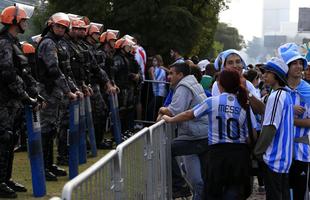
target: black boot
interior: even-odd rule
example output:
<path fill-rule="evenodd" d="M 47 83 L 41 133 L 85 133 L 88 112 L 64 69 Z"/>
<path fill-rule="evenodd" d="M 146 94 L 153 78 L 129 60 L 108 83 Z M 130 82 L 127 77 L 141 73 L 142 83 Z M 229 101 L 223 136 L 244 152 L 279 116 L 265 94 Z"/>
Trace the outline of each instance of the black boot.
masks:
<path fill-rule="evenodd" d="M 7 186 L 8 186 L 12 189 L 17 192 L 27 192 L 27 189 L 22 185 L 18 183 L 13 181 L 14 180 L 8 180 L 10 181 L 6 181 Z"/>
<path fill-rule="evenodd" d="M 45 172 L 45 177 L 46 181 L 57 181 L 57 179 L 56 175 L 51 172 L 50 171 L 46 169 Z"/>
<path fill-rule="evenodd" d="M 49 171 L 53 173 L 54 175 L 59 176 L 67 176 L 67 172 L 63 169 L 54 164 L 49 168 Z"/>
<path fill-rule="evenodd" d="M 9 187 L 17 192 L 17 190 L 16 190 L 12 187 L 11 186 L 15 184 L 11 184 L 10 186 L 10 183 L 9 183 L 12 177 L 13 166 L 14 154 L 14 145 L 13 143 L 9 146 L 8 151 L 8 158 L 7 173 L 5 178 L 6 182 L 5 180 L 6 183 Z"/>
<path fill-rule="evenodd" d="M 68 143 L 67 139 L 68 139 L 67 129 L 64 127 L 63 126 L 59 133 L 58 139 L 58 143 L 57 150 L 58 150 L 57 163 L 59 165 L 64 165 L 68 166 L 68 154 L 69 156 L 68 149 Z"/>
<path fill-rule="evenodd" d="M 2 182 L 4 183 L 0 183 L 0 198 L 17 198 L 17 195 L 15 191 L 9 187 L 8 187 L 6 183 Z"/>
<path fill-rule="evenodd" d="M 50 146 L 51 141 L 53 141 L 51 134 L 52 133 L 42 133 L 42 143 L 43 155 L 45 171 L 45 175 L 46 181 L 57 181 L 57 179 L 56 175 L 51 172 L 50 173 L 49 167 L 50 167 L 52 162 L 50 161 L 51 157 L 51 155 L 49 154 L 53 152 L 50 152 Z"/>
<path fill-rule="evenodd" d="M 3 134 L 7 134 L 8 137 L 5 139 L 0 140 L 1 145 L 0 146 L 0 198 L 17 198 L 17 195 L 14 190 L 9 187 L 5 182 L 5 181 L 8 176 L 8 168 L 10 157 L 9 149 L 11 146 L 10 134 L 6 133 L 0 133 L 0 136 L 6 136 Z"/>
<path fill-rule="evenodd" d="M 18 146 L 15 150 L 14 148 L 14 152 L 17 152 L 15 153 L 20 152 L 27 152 L 27 146 Z"/>
<path fill-rule="evenodd" d="M 99 144 L 98 144 L 97 148 L 100 149 L 113 149 L 113 144 L 112 140 L 106 139 L 105 139 Z"/>

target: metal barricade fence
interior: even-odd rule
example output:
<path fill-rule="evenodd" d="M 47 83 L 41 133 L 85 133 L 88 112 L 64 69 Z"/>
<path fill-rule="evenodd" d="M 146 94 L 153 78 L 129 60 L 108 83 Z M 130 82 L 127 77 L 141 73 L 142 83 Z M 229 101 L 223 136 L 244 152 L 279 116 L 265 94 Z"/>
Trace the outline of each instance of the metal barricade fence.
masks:
<path fill-rule="evenodd" d="M 156 176 L 151 175 L 148 179 L 152 181 L 150 187 L 154 195 L 151 199 L 165 199 L 172 196 L 171 173 L 171 151 L 170 144 L 173 132 L 174 132 L 172 126 L 165 123 L 162 121 L 155 124 L 150 127 L 151 139 L 151 151 L 150 157 L 151 155 L 151 161 L 150 163 Z"/>
<path fill-rule="evenodd" d="M 121 199 L 135 200 L 142 199 L 147 199 L 147 184 L 146 184 L 148 172 L 147 164 L 148 160 L 149 150 L 148 150 L 150 142 L 149 136 L 149 132 L 148 128 L 145 128 L 127 140 L 120 144 L 117 148 L 119 155 L 121 167 L 121 176 L 123 180 L 123 187 Z"/>
<path fill-rule="evenodd" d="M 116 150 L 111 151 L 96 163 L 66 184 L 63 189 L 62 196 L 63 200 L 91 199 L 118 200 L 140 200 L 171 199 L 172 195 L 171 168 L 171 150 L 170 145 L 171 139 L 174 133 L 174 129 L 172 125 L 166 124 L 163 120 L 150 127 L 143 129 L 124 142 L 117 146 Z"/>
<path fill-rule="evenodd" d="M 62 200 L 81 199 L 119 199 L 120 193 L 119 194 L 121 181 L 120 176 L 119 162 L 118 151 L 112 150 L 106 155 L 101 159 L 86 170 L 70 181 L 66 183 L 63 189 L 62 194 Z"/>
<path fill-rule="evenodd" d="M 156 99 L 154 98 L 153 89 L 153 84 L 165 84 L 166 86 L 166 95 L 168 94 L 169 90 L 169 82 L 152 80 L 144 80 L 143 83 L 143 91 L 141 99 L 143 108 L 142 107 L 144 115 L 143 114 L 142 119 L 136 120 L 134 121 L 137 123 L 150 124 L 154 124 L 157 114 L 157 107 L 156 105 L 162 106 L 164 102 L 160 102 L 156 102 Z M 164 96 L 163 101 L 164 101 L 165 97 Z"/>

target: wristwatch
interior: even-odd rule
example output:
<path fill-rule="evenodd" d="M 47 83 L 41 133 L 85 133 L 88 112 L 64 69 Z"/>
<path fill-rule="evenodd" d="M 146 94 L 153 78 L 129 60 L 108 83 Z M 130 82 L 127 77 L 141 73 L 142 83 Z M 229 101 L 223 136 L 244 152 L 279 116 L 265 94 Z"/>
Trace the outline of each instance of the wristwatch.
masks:
<path fill-rule="evenodd" d="M 249 93 L 248 97 L 249 95 L 249 98 L 253 97 L 253 94 L 251 93 Z"/>

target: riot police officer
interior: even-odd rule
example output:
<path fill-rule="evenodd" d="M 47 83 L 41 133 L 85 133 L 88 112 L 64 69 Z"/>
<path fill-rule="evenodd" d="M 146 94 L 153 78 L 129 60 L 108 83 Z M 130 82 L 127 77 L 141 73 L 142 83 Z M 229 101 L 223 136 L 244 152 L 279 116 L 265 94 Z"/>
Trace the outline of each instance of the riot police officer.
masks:
<path fill-rule="evenodd" d="M 71 23 L 70 25 L 70 29 L 64 36 L 60 41 L 60 45 L 63 50 L 62 52 L 66 54 L 63 64 L 68 67 L 65 67 L 69 73 L 68 76 L 74 82 L 75 86 L 80 92 L 84 87 L 84 93 L 86 96 L 90 92 L 85 92 L 87 87 L 85 84 L 87 76 L 87 72 L 83 66 L 84 61 L 82 51 L 81 53 L 78 46 L 76 43 L 79 37 L 79 28 L 87 30 L 85 24 L 82 20 L 76 19 L 70 19 Z M 68 142 L 67 140 L 68 118 L 68 107 L 69 103 L 68 98 L 64 98 L 64 100 L 61 105 L 61 121 L 59 133 L 58 145 L 58 149 L 57 164 L 62 165 L 68 165 L 68 150 L 67 146 Z"/>
<path fill-rule="evenodd" d="M 66 96 L 65 95 L 60 104 L 60 117 L 59 115 L 60 122 L 59 126 L 60 124 L 58 135 L 57 134 L 58 142 L 57 148 L 58 154 L 57 159 L 57 163 L 63 164 L 67 164 L 68 162 L 68 140 L 69 118 L 69 106 L 70 102 L 68 97 Z M 70 49 L 69 45 L 65 39 L 61 38 L 58 43 L 57 47 L 58 53 L 59 65 L 61 70 L 64 74 L 66 78 L 71 91 L 75 92 L 81 98 L 84 96 L 82 92 L 79 92 L 79 89 L 76 83 L 74 75 L 72 69 L 70 59 L 70 53 L 69 49 Z"/>
<path fill-rule="evenodd" d="M 55 13 L 50 18 L 45 29 L 42 34 L 43 37 L 38 45 L 36 58 L 38 67 L 38 72 L 39 88 L 43 97 L 48 100 L 46 109 L 41 112 L 41 129 L 44 161 L 46 181 L 57 181 L 57 176 L 63 176 L 67 173 L 62 169 L 53 164 L 53 142 L 59 127 L 59 106 L 65 94 L 70 100 L 76 100 L 79 94 L 79 91 L 71 91 L 66 77 L 61 69 L 60 70 L 59 57 L 60 57 L 58 43 L 68 29 L 70 24 L 70 21 L 68 17 L 65 13 Z"/>
<path fill-rule="evenodd" d="M 17 196 L 16 192 L 23 192 L 27 191 L 25 187 L 11 180 L 12 167 L 13 161 L 13 151 L 17 136 L 13 131 L 14 121 L 22 109 L 22 104 L 30 104 L 37 110 L 37 103 L 36 99 L 30 97 L 30 95 L 26 90 L 25 84 L 22 78 L 24 75 L 28 75 L 26 65 L 27 67 L 27 58 L 23 55 L 20 44 L 16 35 L 24 33 L 27 27 L 27 21 L 31 16 L 33 9 L 32 7 L 27 14 L 23 5 L 17 4 L 16 5 L 7 7 L 2 11 L 0 18 L 1 22 L 4 26 L 0 31 L 0 85 L 1 89 L 0 96 L 0 173 L 0 198 L 16 198 Z"/>
<path fill-rule="evenodd" d="M 94 93 L 91 99 L 93 113 L 95 133 L 96 135 L 96 143 L 99 147 L 102 141 L 105 128 L 105 124 L 107 117 L 107 105 L 101 92 L 103 89 L 107 93 L 116 93 L 118 89 L 115 85 L 112 84 L 106 72 L 103 70 L 104 66 L 103 60 L 103 56 L 97 49 L 97 45 L 99 41 L 100 33 L 99 28 L 96 26 L 91 24 L 88 28 L 85 41 L 85 47 L 89 55 L 89 61 L 88 66 L 90 73 L 90 83 L 92 87 Z"/>
<path fill-rule="evenodd" d="M 111 31 L 106 31 L 100 35 L 99 42 L 100 40 L 100 45 L 97 49 L 101 50 L 104 58 L 104 68 L 103 68 L 107 73 L 108 74 L 110 79 L 114 80 L 114 77 L 112 77 L 111 70 L 111 68 L 114 64 L 113 55 L 114 57 L 115 49 L 115 43 L 117 39 L 117 37 L 115 33 Z"/>
<path fill-rule="evenodd" d="M 119 100 L 120 114 L 122 129 L 123 133 L 128 130 L 133 130 L 134 126 L 134 122 L 133 122 L 135 110 L 135 91 L 139 82 L 141 82 L 142 78 L 139 72 L 139 68 L 138 64 L 134 60 L 133 56 L 131 53 L 133 42 L 128 39 L 122 38 L 117 40 L 115 45 L 116 51 L 114 58 L 114 65 L 112 68 L 112 74 L 114 74 L 115 82 L 120 88 Z"/>

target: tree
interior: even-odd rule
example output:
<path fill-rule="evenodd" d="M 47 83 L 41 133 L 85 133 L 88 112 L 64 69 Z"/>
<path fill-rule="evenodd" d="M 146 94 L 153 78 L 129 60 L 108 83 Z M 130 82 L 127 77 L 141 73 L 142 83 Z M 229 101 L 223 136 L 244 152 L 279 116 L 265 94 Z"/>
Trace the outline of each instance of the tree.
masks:
<path fill-rule="evenodd" d="M 225 0 L 211 0 L 207 1 L 203 0 L 190 1 L 188 0 L 178 1 L 174 0 L 164 1 L 144 0 L 146 1 L 137 0 L 126 2 L 119 0 L 115 0 L 113 3 L 113 12 L 110 20 L 108 20 L 113 26 L 122 27 L 125 32 L 132 33 L 139 33 L 142 37 L 142 41 L 144 45 L 155 48 L 159 54 L 167 55 L 169 48 L 174 47 L 181 49 L 183 54 L 191 55 L 196 54 L 202 57 L 207 56 L 209 51 L 212 49 L 214 33 L 218 22 L 218 12 L 225 7 Z M 129 22 L 127 18 L 131 19 Z"/>
<path fill-rule="evenodd" d="M 219 23 L 215 34 L 215 40 L 223 44 L 224 46 L 224 50 L 227 49 L 232 49 L 241 50 L 245 45 L 243 38 L 243 36 L 239 35 L 239 33 L 237 29 L 233 27 L 231 27 L 224 23 Z"/>
<path fill-rule="evenodd" d="M 73 1 L 53 0 L 49 0 L 48 7 L 45 12 L 49 14 L 59 11 L 87 16 L 93 21 L 103 23 L 106 28 L 111 28 L 120 30 L 122 34 L 139 34 L 141 37 L 141 44 L 148 48 L 155 49 L 156 53 L 168 56 L 169 48 L 173 47 L 177 47 L 182 50 L 182 53 L 188 55 L 197 54 L 201 56 L 206 56 L 213 46 L 213 38 L 218 20 L 218 14 L 220 10 L 226 8 L 225 0 L 185 0 L 181 1 L 175 0 L 167 0 L 163 1 L 157 0 L 133 0 L 129 1 L 119 0 L 101 0 L 87 1 L 79 0 Z"/>
<path fill-rule="evenodd" d="M 252 41 L 249 41 L 247 45 L 246 52 L 250 57 L 256 59 L 256 60 L 260 57 L 266 56 L 264 54 L 265 51 L 266 53 L 266 51 L 263 45 L 263 41 L 262 38 L 254 37 L 253 37 Z"/>

